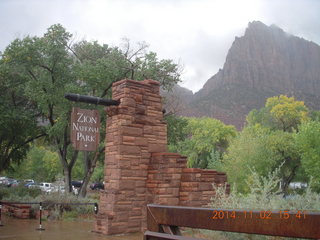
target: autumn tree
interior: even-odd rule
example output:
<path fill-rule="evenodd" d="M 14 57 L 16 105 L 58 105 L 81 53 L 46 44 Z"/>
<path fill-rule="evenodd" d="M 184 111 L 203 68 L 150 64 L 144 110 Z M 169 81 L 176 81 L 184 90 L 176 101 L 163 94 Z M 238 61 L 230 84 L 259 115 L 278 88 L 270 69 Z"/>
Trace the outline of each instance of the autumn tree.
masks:
<path fill-rule="evenodd" d="M 309 111 L 307 107 L 304 104 L 304 102 L 295 100 L 294 97 L 288 97 L 283 95 L 268 98 L 266 102 L 265 107 L 259 110 L 254 110 L 249 113 L 247 117 L 247 121 L 249 125 L 253 125 L 257 123 L 275 130 L 277 129 L 287 131 L 297 130 L 298 126 L 304 121 L 309 119 L 308 115 Z"/>

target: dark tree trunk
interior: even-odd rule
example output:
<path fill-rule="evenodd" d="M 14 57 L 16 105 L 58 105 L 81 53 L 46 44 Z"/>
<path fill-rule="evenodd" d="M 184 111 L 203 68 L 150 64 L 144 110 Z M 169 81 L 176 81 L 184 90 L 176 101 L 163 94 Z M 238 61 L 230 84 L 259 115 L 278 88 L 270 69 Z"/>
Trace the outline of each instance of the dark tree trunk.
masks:
<path fill-rule="evenodd" d="M 85 160 L 86 165 L 87 163 L 88 169 L 85 174 L 81 187 L 79 192 L 79 196 L 84 197 L 86 196 L 87 192 L 87 187 L 93 173 L 96 166 L 97 161 L 102 153 L 103 153 L 105 148 L 104 147 L 97 151 L 91 159 L 88 157 L 86 162 Z"/>
<path fill-rule="evenodd" d="M 71 177 L 71 171 L 69 167 L 67 166 L 68 167 L 64 167 L 63 170 L 65 184 L 65 188 L 66 192 L 72 192 Z"/>
<path fill-rule="evenodd" d="M 67 150 L 69 145 L 66 140 L 62 148 L 60 147 L 57 148 L 59 149 L 58 153 L 59 155 L 60 161 L 63 167 L 63 172 L 65 184 L 65 190 L 68 192 L 72 192 L 72 188 L 71 181 L 72 180 L 71 173 L 74 165 L 77 159 L 79 151 L 75 150 L 74 151 L 72 156 L 70 160 L 70 162 L 68 162 L 67 155 Z M 59 146 L 59 141 L 58 139 L 56 140 L 57 144 Z"/>

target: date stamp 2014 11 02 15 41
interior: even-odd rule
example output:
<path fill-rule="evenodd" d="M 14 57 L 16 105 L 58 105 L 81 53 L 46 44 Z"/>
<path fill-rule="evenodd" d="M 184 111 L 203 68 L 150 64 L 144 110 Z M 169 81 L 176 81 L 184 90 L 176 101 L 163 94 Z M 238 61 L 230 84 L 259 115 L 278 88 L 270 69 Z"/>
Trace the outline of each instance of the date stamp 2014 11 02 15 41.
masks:
<path fill-rule="evenodd" d="M 240 211 L 226 210 L 213 210 L 212 213 L 212 217 L 210 217 L 214 220 L 231 219 L 259 219 L 263 220 L 280 219 L 289 219 L 293 217 L 294 218 L 300 219 L 302 220 L 307 218 L 307 211 L 302 210 L 292 211 L 285 210 L 275 211 L 264 210 L 260 211 L 256 211 L 244 210 Z"/>

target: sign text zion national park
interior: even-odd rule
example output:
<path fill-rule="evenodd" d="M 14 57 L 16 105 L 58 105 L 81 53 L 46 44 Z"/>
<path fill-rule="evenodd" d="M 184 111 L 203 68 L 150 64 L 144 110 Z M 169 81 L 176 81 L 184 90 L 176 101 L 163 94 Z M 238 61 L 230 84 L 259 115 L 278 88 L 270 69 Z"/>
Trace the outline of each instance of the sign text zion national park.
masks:
<path fill-rule="evenodd" d="M 95 151 L 99 144 L 100 133 L 99 135 L 100 121 L 99 112 L 96 110 L 90 110 L 77 108 L 73 108 L 71 116 L 71 140 L 73 145 L 76 150 L 89 151 Z"/>

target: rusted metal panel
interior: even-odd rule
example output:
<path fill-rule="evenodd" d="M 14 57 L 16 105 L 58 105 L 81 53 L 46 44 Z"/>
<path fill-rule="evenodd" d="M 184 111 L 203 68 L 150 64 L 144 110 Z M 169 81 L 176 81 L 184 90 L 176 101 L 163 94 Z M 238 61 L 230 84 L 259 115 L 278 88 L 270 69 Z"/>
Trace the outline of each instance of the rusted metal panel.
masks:
<path fill-rule="evenodd" d="M 173 235 L 182 235 L 180 230 L 178 226 L 162 225 L 160 225 L 161 229 L 163 230 L 162 232 Z"/>
<path fill-rule="evenodd" d="M 92 110 L 76 108 L 73 108 L 71 115 L 71 141 L 73 146 L 76 150 L 87 151 L 95 151 L 99 145 L 100 137 L 100 118 L 98 110 Z"/>
<path fill-rule="evenodd" d="M 155 216 L 152 215 L 152 211 L 149 208 L 149 204 L 147 207 L 147 228 L 149 231 L 156 232 L 160 232 L 160 225 L 158 224 L 156 218 L 155 220 Z"/>
<path fill-rule="evenodd" d="M 202 229 L 207 229 L 221 231 L 268 235 L 275 236 L 298 237 L 320 239 L 320 213 L 304 211 L 286 211 L 284 210 L 278 211 L 260 210 L 262 211 L 240 210 L 214 209 L 169 206 L 149 204 L 148 209 L 158 225 L 169 225 Z"/>

